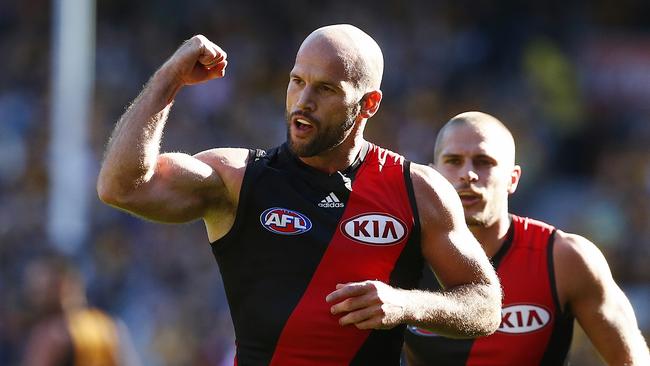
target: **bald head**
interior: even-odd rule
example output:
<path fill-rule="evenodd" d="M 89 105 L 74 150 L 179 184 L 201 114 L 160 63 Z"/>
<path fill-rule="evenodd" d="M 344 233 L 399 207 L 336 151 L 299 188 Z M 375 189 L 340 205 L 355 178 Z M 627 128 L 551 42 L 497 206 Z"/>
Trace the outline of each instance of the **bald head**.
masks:
<path fill-rule="evenodd" d="M 380 48 L 373 38 L 358 28 L 348 24 L 337 24 L 319 28 L 312 32 L 303 42 L 298 52 L 298 57 L 303 53 L 317 50 L 328 57 L 335 57 L 342 62 L 348 77 L 363 93 L 373 90 L 379 90 L 383 73 L 383 55 Z"/>
<path fill-rule="evenodd" d="M 515 144 L 513 136 L 507 127 L 499 120 L 493 116 L 482 112 L 474 111 L 459 114 L 454 117 L 445 124 L 441 129 L 438 134 L 435 145 L 434 162 L 437 162 L 444 147 L 446 141 L 449 137 L 459 127 L 467 127 L 474 131 L 474 133 L 480 135 L 484 141 L 494 142 L 494 145 L 498 146 L 503 163 L 514 165 L 515 161 Z"/>
<path fill-rule="evenodd" d="M 490 115 L 479 112 L 467 112 L 454 117 L 443 126 L 436 141 L 434 162 L 436 168 L 456 189 L 462 201 L 467 224 L 477 230 L 492 227 L 500 222 L 499 231 L 506 230 L 509 225 L 508 214 L 508 197 L 516 191 L 521 174 L 521 167 L 515 164 L 515 147 L 514 140 L 509 130 L 497 119 Z"/>

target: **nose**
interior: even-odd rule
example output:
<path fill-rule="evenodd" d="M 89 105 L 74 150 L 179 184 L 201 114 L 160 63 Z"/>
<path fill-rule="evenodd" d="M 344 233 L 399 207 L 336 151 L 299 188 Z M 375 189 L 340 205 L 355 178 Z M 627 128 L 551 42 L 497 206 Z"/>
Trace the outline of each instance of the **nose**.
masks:
<path fill-rule="evenodd" d="M 461 174 L 461 181 L 467 182 L 469 183 L 478 181 L 478 174 L 474 171 L 473 166 L 470 165 L 465 168 L 463 174 Z"/>
<path fill-rule="evenodd" d="M 313 94 L 310 87 L 306 87 L 299 91 L 296 106 L 297 109 L 312 112 L 316 109 L 316 105 L 313 99 Z"/>

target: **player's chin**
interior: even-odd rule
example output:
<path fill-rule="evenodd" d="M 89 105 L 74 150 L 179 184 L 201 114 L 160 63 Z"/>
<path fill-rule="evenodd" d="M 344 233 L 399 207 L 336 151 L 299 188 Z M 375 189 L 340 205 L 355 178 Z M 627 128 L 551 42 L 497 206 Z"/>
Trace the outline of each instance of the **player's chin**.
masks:
<path fill-rule="evenodd" d="M 311 157 L 317 155 L 317 153 L 312 145 L 311 140 L 307 141 L 304 139 L 297 139 L 290 137 L 288 146 L 293 153 L 297 156 L 302 158 L 306 158 Z"/>
<path fill-rule="evenodd" d="M 466 214 L 465 218 L 466 224 L 470 227 L 485 227 L 487 226 L 486 221 L 480 214 L 472 215 L 468 215 Z"/>
<path fill-rule="evenodd" d="M 294 138 L 290 138 L 288 142 L 288 146 L 292 153 L 293 153 L 297 156 L 301 156 L 303 155 L 305 150 L 304 148 L 304 144 L 296 142 Z"/>

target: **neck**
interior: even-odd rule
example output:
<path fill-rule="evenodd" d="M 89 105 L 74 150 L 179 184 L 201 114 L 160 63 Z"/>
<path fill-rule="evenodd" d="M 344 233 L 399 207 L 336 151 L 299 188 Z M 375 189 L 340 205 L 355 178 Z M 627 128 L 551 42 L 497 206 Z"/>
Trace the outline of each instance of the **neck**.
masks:
<path fill-rule="evenodd" d="M 471 231 L 482 246 L 488 257 L 491 258 L 495 255 L 502 246 L 505 240 L 510 224 L 510 219 L 508 213 L 506 212 L 493 224 L 487 227 L 475 225 L 470 226 Z"/>
<path fill-rule="evenodd" d="M 350 133 L 341 144 L 329 150 L 312 157 L 300 157 L 299 159 L 306 164 L 314 168 L 329 174 L 344 170 L 353 164 L 361 149 L 366 142 L 363 137 L 363 122 L 354 126 Z"/>

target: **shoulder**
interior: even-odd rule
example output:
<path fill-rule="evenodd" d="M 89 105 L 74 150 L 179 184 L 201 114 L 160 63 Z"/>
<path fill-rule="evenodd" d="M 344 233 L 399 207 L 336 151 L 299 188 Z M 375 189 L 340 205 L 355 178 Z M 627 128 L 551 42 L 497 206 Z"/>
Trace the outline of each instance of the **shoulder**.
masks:
<path fill-rule="evenodd" d="M 554 255 L 555 259 L 558 264 L 570 267 L 577 266 L 577 269 L 582 269 L 591 272 L 596 272 L 605 268 L 609 268 L 604 256 L 597 246 L 589 240 L 582 236 L 575 234 L 565 232 L 560 230 L 556 230 L 554 245 Z"/>
<path fill-rule="evenodd" d="M 194 157 L 200 160 L 216 169 L 221 168 L 228 168 L 237 169 L 245 167 L 250 154 L 250 150 L 242 148 L 214 148 L 197 153 Z"/>
<path fill-rule="evenodd" d="M 214 149 L 206 150 L 199 153 L 194 156 L 196 159 L 200 160 L 215 170 L 226 185 L 227 187 L 230 183 L 237 182 L 241 182 L 250 154 L 251 150 L 240 148 L 216 148 Z"/>
<path fill-rule="evenodd" d="M 548 233 L 554 232 L 556 230 L 554 226 L 546 222 L 528 217 L 516 215 L 511 213 L 510 215 L 514 223 L 526 229 L 529 228 L 534 228 L 537 230 Z"/>
<path fill-rule="evenodd" d="M 609 266 L 604 256 L 594 243 L 582 236 L 557 230 L 555 236 L 553 252 L 555 272 L 556 272 L 557 286 L 562 303 L 569 303 L 587 293 L 593 291 L 600 292 L 606 284 L 613 280 L 612 278 Z"/>
<path fill-rule="evenodd" d="M 451 224 L 454 218 L 463 218 L 464 216 L 461 203 L 456 192 L 449 182 L 439 173 L 434 169 L 428 166 L 412 163 L 410 173 L 419 214 L 423 225 L 441 223 Z"/>
<path fill-rule="evenodd" d="M 236 207 L 238 200 L 247 165 L 251 150 L 242 148 L 216 148 L 203 151 L 194 155 L 194 157 L 210 167 L 217 177 L 220 183 L 217 187 L 222 187 L 217 190 L 210 186 L 211 191 L 210 195 L 215 195 L 220 198 L 225 191 L 229 200 L 220 202 L 229 202 L 228 208 Z"/>
<path fill-rule="evenodd" d="M 417 191 L 434 195 L 445 195 L 452 194 L 456 195 L 456 193 L 451 185 L 443 176 L 430 166 L 415 163 L 411 163 L 410 173 L 414 188 Z"/>

